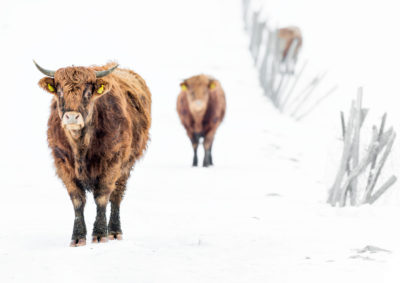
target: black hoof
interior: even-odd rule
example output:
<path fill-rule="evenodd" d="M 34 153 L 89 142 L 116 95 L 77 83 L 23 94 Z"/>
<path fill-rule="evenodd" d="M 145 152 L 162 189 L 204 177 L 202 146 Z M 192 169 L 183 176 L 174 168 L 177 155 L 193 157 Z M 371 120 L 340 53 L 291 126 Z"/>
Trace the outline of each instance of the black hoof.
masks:
<path fill-rule="evenodd" d="M 122 237 L 122 233 L 114 232 L 110 232 L 108 236 L 109 240 L 120 240 L 124 239 Z"/>
<path fill-rule="evenodd" d="M 197 156 L 194 156 L 192 166 L 194 167 L 198 166 L 198 160 Z"/>
<path fill-rule="evenodd" d="M 111 235 L 122 235 L 122 231 L 120 227 L 120 224 L 118 223 L 109 223 L 108 232 L 109 237 Z"/>
<path fill-rule="evenodd" d="M 75 239 L 71 240 L 70 245 L 70 247 L 74 247 L 85 246 L 86 244 L 86 238 L 82 238 L 80 239 Z"/>
<path fill-rule="evenodd" d="M 212 165 L 208 162 L 204 162 L 203 165 L 203 167 L 208 167 Z"/>
<path fill-rule="evenodd" d="M 92 239 L 92 243 L 104 243 L 108 242 L 108 237 L 106 236 L 93 236 Z"/>

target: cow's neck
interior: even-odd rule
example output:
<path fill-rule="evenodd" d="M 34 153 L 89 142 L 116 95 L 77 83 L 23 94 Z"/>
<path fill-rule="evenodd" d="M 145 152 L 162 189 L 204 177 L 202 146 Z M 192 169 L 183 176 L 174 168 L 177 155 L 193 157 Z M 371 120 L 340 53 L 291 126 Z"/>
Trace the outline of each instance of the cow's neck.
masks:
<path fill-rule="evenodd" d="M 74 155 L 74 161 L 75 173 L 78 178 L 82 180 L 87 179 L 88 175 L 86 168 L 86 159 L 93 131 L 91 127 L 86 126 L 83 129 L 75 132 L 65 130 L 70 145 Z"/>
<path fill-rule="evenodd" d="M 75 141 L 79 140 L 82 134 L 82 130 L 67 130 L 73 141 Z"/>
<path fill-rule="evenodd" d="M 77 160 L 81 160 L 86 154 L 90 144 L 91 138 L 93 131 L 92 126 L 88 125 L 83 128 L 84 129 L 78 130 L 65 130 L 70 145 L 74 153 L 76 161 Z"/>

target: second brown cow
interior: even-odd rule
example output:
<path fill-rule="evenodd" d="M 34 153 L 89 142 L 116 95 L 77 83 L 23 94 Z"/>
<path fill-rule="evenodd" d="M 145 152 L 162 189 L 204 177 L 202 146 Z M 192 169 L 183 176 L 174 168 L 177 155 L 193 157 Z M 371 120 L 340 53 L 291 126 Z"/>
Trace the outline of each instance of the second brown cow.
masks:
<path fill-rule="evenodd" d="M 215 134 L 218 127 L 224 118 L 226 107 L 225 95 L 223 90 L 219 81 L 207 75 L 197 75 L 184 80 L 181 84 L 181 91 L 177 100 L 177 110 L 181 121 L 191 141 L 194 150 L 193 167 L 198 165 L 197 149 L 201 138 L 205 139 L 203 142 L 205 153 L 203 165 L 205 167 L 213 165 L 212 154 L 211 152 Z"/>

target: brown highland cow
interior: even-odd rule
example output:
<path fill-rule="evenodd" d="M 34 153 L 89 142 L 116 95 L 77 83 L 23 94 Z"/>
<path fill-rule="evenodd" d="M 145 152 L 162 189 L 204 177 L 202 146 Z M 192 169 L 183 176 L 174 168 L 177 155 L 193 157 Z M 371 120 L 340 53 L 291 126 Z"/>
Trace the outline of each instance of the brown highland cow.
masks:
<path fill-rule="evenodd" d="M 292 66 L 288 66 L 289 70 L 287 71 L 292 72 L 294 71 L 294 66 L 296 63 L 298 58 L 299 52 L 303 42 L 302 35 L 300 30 L 298 27 L 292 26 L 293 27 L 288 27 L 282 28 L 278 30 L 278 36 L 280 44 L 281 56 L 281 62 L 289 61 L 287 62 Z M 297 40 L 297 42 L 293 53 L 293 57 L 291 58 L 287 58 L 289 51 L 290 47 L 295 40 Z"/>
<path fill-rule="evenodd" d="M 226 107 L 225 95 L 220 83 L 216 80 L 206 75 L 198 75 L 184 80 L 181 84 L 181 91 L 177 100 L 177 110 L 181 121 L 186 130 L 187 134 L 191 141 L 194 151 L 193 166 L 198 166 L 197 150 L 200 138 L 204 138 L 203 142 L 205 154 L 202 166 L 207 167 L 213 164 L 211 151 L 215 134 L 218 127 L 224 118 Z"/>
<path fill-rule="evenodd" d="M 114 62 L 101 67 L 96 66 L 88 67 L 68 67 L 59 69 L 55 71 L 46 70 L 35 63 L 38 69 L 47 76 L 39 80 L 39 86 L 54 95 L 51 105 L 51 111 L 48 123 L 48 142 L 53 154 L 57 174 L 65 185 L 73 204 L 75 215 L 71 246 L 81 246 L 86 244 L 86 227 L 84 219 L 84 208 L 86 200 L 86 191 L 92 191 L 97 208 L 97 213 L 92 235 L 93 242 L 105 242 L 109 239 L 122 239 L 122 232 L 120 222 L 120 206 L 131 170 L 136 161 L 142 156 L 147 144 L 151 119 L 151 94 L 143 79 L 137 74 L 131 70 L 118 68 Z M 109 201 L 111 205 L 111 211 L 108 226 L 106 216 L 106 208 Z"/>

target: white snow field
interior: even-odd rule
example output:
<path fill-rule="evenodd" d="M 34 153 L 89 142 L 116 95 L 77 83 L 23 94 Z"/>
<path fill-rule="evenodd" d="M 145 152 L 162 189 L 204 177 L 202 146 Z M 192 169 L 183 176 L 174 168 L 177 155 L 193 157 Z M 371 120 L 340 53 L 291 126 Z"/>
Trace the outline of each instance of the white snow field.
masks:
<path fill-rule="evenodd" d="M 334 177 L 340 155 L 339 124 L 326 117 L 336 117 L 335 110 L 324 104 L 324 114 L 319 111 L 303 123 L 296 123 L 278 113 L 263 95 L 247 46 L 248 39 L 243 30 L 241 1 L 223 0 L 186 1 L 182 0 L 118 1 L 10 1 L 2 1 L 0 12 L 0 59 L 1 103 L 0 118 L 2 125 L 0 144 L 0 282 L 213 282 L 217 283 L 252 282 L 400 282 L 400 271 L 398 265 L 400 261 L 399 196 L 397 183 L 376 205 L 356 208 L 332 208 L 325 203 L 328 189 Z M 94 199 L 89 193 L 85 213 L 89 244 L 79 248 L 69 248 L 74 217 L 72 205 L 63 184 L 56 176 L 46 139 L 46 127 L 51 96 L 36 85 L 42 75 L 33 67 L 32 58 L 46 68 L 53 69 L 69 65 L 103 64 L 110 60 L 116 60 L 124 67 L 132 68 L 145 78 L 153 94 L 151 141 L 146 154 L 134 169 L 121 210 L 123 241 L 111 241 L 105 244 L 90 244 L 89 239 L 95 215 Z M 198 73 L 211 74 L 220 80 L 227 96 L 227 115 L 217 134 L 213 149 L 215 166 L 206 169 L 191 167 L 192 148 L 175 111 L 175 105 L 181 79 Z M 346 108 L 354 93 L 347 93 Z M 396 161 L 389 165 L 394 171 Z"/>

